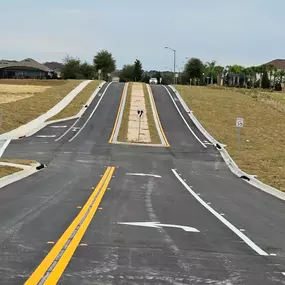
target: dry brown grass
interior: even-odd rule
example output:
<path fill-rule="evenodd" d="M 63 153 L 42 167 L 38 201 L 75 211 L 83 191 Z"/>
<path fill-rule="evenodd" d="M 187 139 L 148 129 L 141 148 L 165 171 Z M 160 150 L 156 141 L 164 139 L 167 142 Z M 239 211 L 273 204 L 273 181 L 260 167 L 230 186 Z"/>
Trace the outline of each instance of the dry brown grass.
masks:
<path fill-rule="evenodd" d="M 121 142 L 127 142 L 128 126 L 129 118 L 131 103 L 132 85 L 134 83 L 129 83 L 128 89 L 127 92 L 125 106 L 123 111 L 123 115 L 121 125 L 119 131 L 117 140 Z"/>
<path fill-rule="evenodd" d="M 1 157 L 0 162 L 4 162 L 18 164 L 27 165 L 31 165 L 37 163 L 36 161 L 32 160 L 18 159 L 14 159 L 2 158 Z"/>
<path fill-rule="evenodd" d="M 144 82 L 143 84 L 144 96 L 146 109 L 147 115 L 148 125 L 150 133 L 151 141 L 152 144 L 160 144 L 162 143 L 159 136 L 158 131 L 156 127 L 155 123 L 151 106 L 151 104 L 148 93 L 147 86 Z"/>
<path fill-rule="evenodd" d="M 2 177 L 18 172 L 23 170 L 24 169 L 14 167 L 6 166 L 0 166 L 0 177 Z"/>
<path fill-rule="evenodd" d="M 49 86 L 29 85 L 15 85 L 1 84 L 0 87 L 0 104 L 8 103 L 11 102 L 27 98 L 35 95 L 44 91 L 49 88 L 52 88 Z"/>
<path fill-rule="evenodd" d="M 28 85 L 47 86 L 56 86 L 63 85 L 67 83 L 67 80 L 47 80 L 29 79 L 0 79 L 0 85 L 4 84 L 11 85 Z"/>
<path fill-rule="evenodd" d="M 277 109 L 274 104 L 267 102 L 259 97 L 253 96 L 249 93 L 240 92 L 227 89 L 208 88 L 204 87 L 176 86 L 181 95 L 205 128 L 219 141 L 226 144 L 229 152 L 241 169 L 251 174 L 256 174 L 260 180 L 273 186 L 285 192 L 285 154 L 284 150 L 285 140 L 285 114 L 284 109 Z M 238 116 L 244 117 L 245 121 L 245 125 L 241 132 L 241 148 L 237 149 L 237 137 L 235 125 L 235 121 Z M 276 101 L 283 102 L 282 92 L 281 94 L 271 94 L 270 101 Z"/>
<path fill-rule="evenodd" d="M 42 92 L 38 93 L 31 97 L 8 103 L 10 104 L 0 104 L 0 111 L 2 114 L 2 124 L 0 130 L 1 134 L 2 133 L 12 130 L 36 118 L 46 112 L 59 102 L 62 99 L 71 91 L 83 81 L 79 80 L 74 80 L 62 81 L 52 80 L 48 81 L 40 80 L 34 80 L 32 85 L 38 85 L 43 84 L 49 82 L 54 85 L 50 88 L 49 88 Z M 59 82 L 62 84 L 56 84 L 53 82 Z M 7 80 L 4 80 L 5 84 L 7 84 Z M 18 85 L 19 80 L 15 80 Z M 26 80 L 21 81 L 22 83 Z"/>
<path fill-rule="evenodd" d="M 90 97 L 94 92 L 98 86 L 101 82 L 102 81 L 96 80 L 91 82 L 71 101 L 71 103 L 59 113 L 50 119 L 51 120 L 55 120 L 64 118 L 76 115 L 86 103 Z"/>

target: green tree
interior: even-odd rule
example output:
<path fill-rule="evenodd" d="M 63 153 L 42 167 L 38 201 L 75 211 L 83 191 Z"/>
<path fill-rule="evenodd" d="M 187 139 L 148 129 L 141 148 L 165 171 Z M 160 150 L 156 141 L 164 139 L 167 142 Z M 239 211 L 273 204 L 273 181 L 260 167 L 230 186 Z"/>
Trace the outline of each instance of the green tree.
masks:
<path fill-rule="evenodd" d="M 120 80 L 124 82 L 132 81 L 133 79 L 134 69 L 134 65 L 124 65 L 120 73 Z"/>
<path fill-rule="evenodd" d="M 102 77 L 100 78 L 107 79 L 108 75 L 108 73 L 111 73 L 115 71 L 116 67 L 116 62 L 111 53 L 106 50 L 101 50 L 103 51 L 98 52 L 96 56 L 95 55 L 93 60 L 95 69 L 97 72 L 101 69 Z"/>
<path fill-rule="evenodd" d="M 77 79 L 82 78 L 80 67 L 80 61 L 78 58 L 74 58 L 69 56 L 66 56 L 63 61 L 62 75 L 64 79 Z"/>
<path fill-rule="evenodd" d="M 89 64 L 86 62 L 84 62 L 84 63 L 80 65 L 80 71 L 84 78 L 87 79 L 92 79 L 94 76 L 94 66 Z"/>
<path fill-rule="evenodd" d="M 160 84 L 160 78 L 162 78 L 161 72 L 159 71 L 158 70 L 155 74 L 155 78 L 156 78 L 159 84 Z"/>
<path fill-rule="evenodd" d="M 197 58 L 192 58 L 186 63 L 185 68 L 185 73 L 189 80 L 190 79 L 201 79 L 203 75 L 204 70 L 204 66 L 201 60 Z"/>
<path fill-rule="evenodd" d="M 270 87 L 270 81 L 268 76 L 268 72 L 263 72 L 262 77 L 261 84 L 262 88 L 267 89 Z"/>
<path fill-rule="evenodd" d="M 141 80 L 143 76 L 143 71 L 142 64 L 140 60 L 136 59 L 136 61 L 134 63 L 133 75 L 133 79 L 135 82 L 140 81 L 141 81 Z"/>

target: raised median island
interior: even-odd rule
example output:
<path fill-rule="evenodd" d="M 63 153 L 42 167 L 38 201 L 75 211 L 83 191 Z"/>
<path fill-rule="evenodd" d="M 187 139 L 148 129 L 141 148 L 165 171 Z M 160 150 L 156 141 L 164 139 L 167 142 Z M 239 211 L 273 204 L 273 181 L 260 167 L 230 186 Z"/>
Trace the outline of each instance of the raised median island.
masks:
<path fill-rule="evenodd" d="M 124 89 L 118 114 L 113 133 L 109 142 L 115 143 L 136 144 L 140 144 L 152 146 L 169 146 L 169 145 L 162 129 L 156 109 L 151 89 L 144 83 L 127 83 Z"/>

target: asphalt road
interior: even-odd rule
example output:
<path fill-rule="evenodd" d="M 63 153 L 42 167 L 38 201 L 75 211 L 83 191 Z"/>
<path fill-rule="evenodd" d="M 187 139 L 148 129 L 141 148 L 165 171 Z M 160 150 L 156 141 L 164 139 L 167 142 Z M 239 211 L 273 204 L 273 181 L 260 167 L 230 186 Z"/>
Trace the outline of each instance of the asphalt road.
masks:
<path fill-rule="evenodd" d="M 25 179 L 0 189 L 0 284 L 24 284 L 39 265 L 43 269 L 42 261 L 49 253 L 54 252 L 54 243 L 62 241 L 67 230 L 92 196 L 97 195 L 85 214 L 83 221 L 91 219 L 84 232 L 83 225 L 77 228 L 72 243 L 81 232 L 85 234 L 73 253 L 69 243 L 46 273 L 41 284 L 53 284 L 51 279 L 58 274 L 60 278 L 58 284 L 254 284 L 285 284 L 285 241 L 284 202 L 262 192 L 236 177 L 230 172 L 217 151 L 197 130 L 169 88 L 169 94 L 163 86 L 151 86 L 162 125 L 171 147 L 165 148 L 132 146 L 108 144 L 113 128 L 124 84 L 112 83 L 109 87 L 105 86 L 89 107 L 81 119 L 77 121 L 68 121 L 48 126 L 31 137 L 11 142 L 3 156 L 34 159 L 47 164 L 47 168 Z M 65 260 L 68 265 L 61 274 L 57 270 Z M 115 166 L 114 173 L 110 173 L 107 166 Z M 70 251 L 71 261 L 66 257 Z"/>

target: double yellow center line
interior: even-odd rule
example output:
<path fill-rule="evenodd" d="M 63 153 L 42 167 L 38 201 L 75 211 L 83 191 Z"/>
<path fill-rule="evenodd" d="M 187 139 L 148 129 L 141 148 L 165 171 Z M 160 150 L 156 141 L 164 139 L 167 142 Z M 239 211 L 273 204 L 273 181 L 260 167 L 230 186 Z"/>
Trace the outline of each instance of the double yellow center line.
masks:
<path fill-rule="evenodd" d="M 106 190 L 115 170 L 115 167 L 108 167 L 97 186 L 80 212 L 48 254 L 25 283 L 25 285 L 45 284 L 46 285 L 57 284 L 58 281 L 72 257 L 75 251 L 94 216 Z"/>

